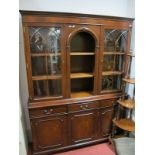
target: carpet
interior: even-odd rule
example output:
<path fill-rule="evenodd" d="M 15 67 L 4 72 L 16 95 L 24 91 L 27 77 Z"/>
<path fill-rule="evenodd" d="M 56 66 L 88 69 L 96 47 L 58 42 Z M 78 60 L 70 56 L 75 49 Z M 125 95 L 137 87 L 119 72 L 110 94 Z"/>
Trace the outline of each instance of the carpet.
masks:
<path fill-rule="evenodd" d="M 105 143 L 104 144 L 100 144 L 87 147 L 79 149 L 77 149 L 75 150 L 62 153 L 56 154 L 54 155 L 116 155 L 113 150 L 111 146 L 109 144 Z"/>

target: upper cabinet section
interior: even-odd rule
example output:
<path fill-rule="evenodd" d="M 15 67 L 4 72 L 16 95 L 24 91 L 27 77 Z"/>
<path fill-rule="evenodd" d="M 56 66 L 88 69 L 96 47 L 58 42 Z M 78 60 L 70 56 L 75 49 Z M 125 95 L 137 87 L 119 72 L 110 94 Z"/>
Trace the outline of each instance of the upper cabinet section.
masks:
<path fill-rule="evenodd" d="M 120 92 L 122 88 L 122 84 L 121 80 L 124 74 L 126 66 L 126 53 L 129 52 L 131 31 L 133 19 L 114 17 L 91 15 L 64 13 L 39 12 L 31 11 L 21 11 L 22 15 L 26 61 L 27 73 L 30 99 L 32 102 L 36 100 L 51 100 L 67 98 L 76 98 L 89 97 L 107 93 Z"/>

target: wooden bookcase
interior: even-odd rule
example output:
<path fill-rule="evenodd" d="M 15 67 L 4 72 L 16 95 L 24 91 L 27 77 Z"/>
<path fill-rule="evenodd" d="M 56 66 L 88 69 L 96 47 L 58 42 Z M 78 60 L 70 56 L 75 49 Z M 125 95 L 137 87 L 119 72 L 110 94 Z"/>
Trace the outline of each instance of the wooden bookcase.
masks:
<path fill-rule="evenodd" d="M 26 62 L 28 86 L 29 90 L 28 108 L 29 112 L 32 134 L 33 154 L 40 154 L 40 155 L 58 152 L 78 147 L 101 142 L 106 141 L 111 133 L 112 121 L 115 115 L 115 107 L 119 98 L 123 96 L 122 87 L 122 80 L 127 71 L 127 55 L 130 51 L 130 42 L 133 18 L 126 18 L 105 16 L 81 14 L 62 13 L 50 12 L 20 11 L 22 15 Z"/>

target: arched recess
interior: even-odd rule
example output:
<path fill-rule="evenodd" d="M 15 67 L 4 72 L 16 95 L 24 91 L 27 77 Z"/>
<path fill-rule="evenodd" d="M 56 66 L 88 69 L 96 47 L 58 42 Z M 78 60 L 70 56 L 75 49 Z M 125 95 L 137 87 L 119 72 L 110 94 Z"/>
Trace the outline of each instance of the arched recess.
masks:
<path fill-rule="evenodd" d="M 84 97 L 93 95 L 96 91 L 96 86 L 95 84 L 97 72 L 97 63 L 95 63 L 97 58 L 97 53 L 99 45 L 99 42 L 96 35 L 91 29 L 84 27 L 83 27 L 71 32 L 67 40 L 67 45 L 68 63 L 69 69 L 68 73 L 69 77 L 68 76 L 69 81 L 70 91 L 70 96 L 74 98 L 79 97 Z"/>

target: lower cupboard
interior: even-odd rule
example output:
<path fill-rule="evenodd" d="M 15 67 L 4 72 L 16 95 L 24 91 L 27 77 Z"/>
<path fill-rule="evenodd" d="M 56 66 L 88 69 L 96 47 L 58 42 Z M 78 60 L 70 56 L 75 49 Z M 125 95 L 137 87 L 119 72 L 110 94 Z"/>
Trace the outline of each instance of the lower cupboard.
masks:
<path fill-rule="evenodd" d="M 53 153 L 75 148 L 79 146 L 83 146 L 97 142 L 105 141 L 111 133 L 112 119 L 114 116 L 115 100 L 106 100 L 104 101 L 96 101 L 84 103 L 77 103 L 60 106 L 52 106 L 44 108 L 38 108 L 30 109 L 29 111 L 31 123 L 32 136 L 33 144 L 33 154 L 50 155 Z"/>

